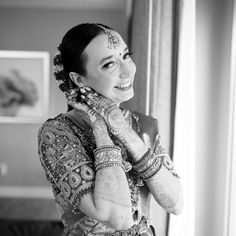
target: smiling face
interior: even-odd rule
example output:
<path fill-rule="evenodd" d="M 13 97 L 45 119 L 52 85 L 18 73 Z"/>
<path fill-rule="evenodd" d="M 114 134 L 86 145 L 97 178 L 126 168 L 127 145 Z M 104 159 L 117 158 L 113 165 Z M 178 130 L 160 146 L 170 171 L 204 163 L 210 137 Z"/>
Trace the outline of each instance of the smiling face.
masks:
<path fill-rule="evenodd" d="M 84 85 L 93 88 L 94 90 L 118 104 L 122 102 L 126 101 L 133 97 L 134 93 L 133 88 L 133 84 L 134 78 L 136 71 L 136 67 L 133 61 L 130 56 L 127 46 L 119 34 L 113 31 L 120 39 L 120 43 L 118 47 L 108 48 L 108 36 L 105 34 L 101 34 L 96 37 L 88 44 L 83 53 L 87 59 L 85 65 L 86 75 L 80 77 Z"/>

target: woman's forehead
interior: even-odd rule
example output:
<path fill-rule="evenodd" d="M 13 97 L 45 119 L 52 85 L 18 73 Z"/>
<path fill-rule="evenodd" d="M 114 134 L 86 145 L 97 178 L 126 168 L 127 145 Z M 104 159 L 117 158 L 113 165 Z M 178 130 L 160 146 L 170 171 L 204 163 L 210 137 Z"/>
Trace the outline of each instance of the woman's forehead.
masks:
<path fill-rule="evenodd" d="M 119 36 L 119 45 L 118 45 L 115 47 L 109 47 L 110 44 L 109 39 L 107 34 L 101 34 L 95 37 L 87 46 L 84 51 L 88 58 L 89 59 L 93 58 L 98 60 L 111 55 L 123 52 L 127 47 L 127 46 L 120 35 L 118 33 L 114 32 L 114 33 L 118 38 Z"/>

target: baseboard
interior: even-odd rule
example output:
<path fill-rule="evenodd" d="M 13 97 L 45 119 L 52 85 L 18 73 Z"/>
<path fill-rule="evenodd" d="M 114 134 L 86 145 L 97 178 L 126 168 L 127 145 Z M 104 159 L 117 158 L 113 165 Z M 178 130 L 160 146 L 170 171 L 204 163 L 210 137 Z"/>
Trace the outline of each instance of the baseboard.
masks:
<path fill-rule="evenodd" d="M 0 197 L 4 197 L 21 198 L 41 198 L 52 199 L 53 197 L 52 189 L 49 187 L 32 187 L 24 186 L 0 186 Z"/>

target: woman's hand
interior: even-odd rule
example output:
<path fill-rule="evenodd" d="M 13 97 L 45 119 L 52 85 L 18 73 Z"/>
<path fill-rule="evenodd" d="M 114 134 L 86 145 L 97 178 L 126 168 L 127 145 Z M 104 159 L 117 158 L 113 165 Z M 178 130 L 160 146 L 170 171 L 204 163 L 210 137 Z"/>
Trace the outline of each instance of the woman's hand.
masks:
<path fill-rule="evenodd" d="M 82 87 L 84 88 L 80 88 L 80 98 L 82 103 L 87 105 L 92 111 L 99 115 L 103 117 L 109 129 L 114 135 L 118 136 L 122 134 L 129 126 L 129 124 L 125 119 L 122 112 L 116 104 L 114 103 L 109 99 L 95 92 L 95 91 L 88 87 Z"/>
<path fill-rule="evenodd" d="M 102 116 L 92 109 L 85 103 L 77 102 L 78 90 L 79 89 L 75 89 L 66 94 L 67 101 L 68 105 L 72 106 L 75 110 L 78 113 L 90 124 L 93 129 L 93 133 L 94 133 L 97 146 L 109 145 L 113 144 L 112 140 L 111 140 L 107 131 L 107 127 L 105 122 Z"/>
<path fill-rule="evenodd" d="M 132 155 L 135 161 L 136 161 L 141 157 L 148 151 L 146 146 L 139 137 L 134 130 L 130 127 L 128 122 L 125 118 L 122 112 L 117 105 L 107 98 L 97 93 L 92 89 L 87 87 L 79 88 L 80 98 L 81 102 L 89 107 L 89 113 L 96 114 L 104 118 L 106 124 L 111 132 L 125 145 L 128 150 Z M 82 105 L 77 105 L 76 106 L 77 102 L 75 102 L 69 105 L 76 108 Z"/>
<path fill-rule="evenodd" d="M 98 114 L 94 112 L 93 111 L 93 110 L 89 108 L 89 106 L 84 103 L 78 102 L 77 101 L 78 94 L 79 88 L 78 88 L 71 90 L 66 94 L 67 104 L 71 106 L 81 113 L 81 114 L 90 125 L 93 126 L 94 122 L 98 119 Z"/>

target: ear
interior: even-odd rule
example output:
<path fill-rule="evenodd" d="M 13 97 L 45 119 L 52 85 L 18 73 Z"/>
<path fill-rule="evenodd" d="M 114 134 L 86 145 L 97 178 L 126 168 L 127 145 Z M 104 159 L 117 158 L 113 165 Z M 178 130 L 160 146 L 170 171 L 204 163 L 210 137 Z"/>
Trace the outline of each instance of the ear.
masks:
<path fill-rule="evenodd" d="M 82 87 L 83 85 L 81 76 L 77 73 L 75 72 L 70 72 L 69 74 L 70 78 L 77 86 Z"/>

